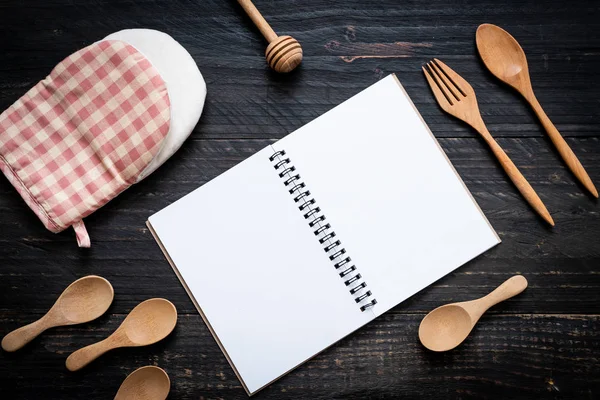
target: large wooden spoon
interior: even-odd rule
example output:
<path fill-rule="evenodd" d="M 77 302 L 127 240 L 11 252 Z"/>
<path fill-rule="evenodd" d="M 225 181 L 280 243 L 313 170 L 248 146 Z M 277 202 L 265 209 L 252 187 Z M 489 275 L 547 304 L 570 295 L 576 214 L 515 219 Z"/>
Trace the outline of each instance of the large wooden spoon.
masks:
<path fill-rule="evenodd" d="M 170 380 L 166 372 L 161 368 L 154 366 L 146 366 L 138 369 L 131 373 L 122 383 L 114 399 L 115 400 L 165 400 L 170 390 Z"/>
<path fill-rule="evenodd" d="M 21 348 L 47 329 L 54 327 L 79 324 L 91 321 L 103 315 L 108 309 L 114 298 L 114 290 L 110 283 L 104 278 L 92 275 L 81 278 L 70 284 L 63 292 L 49 311 L 37 321 L 9 333 L 2 339 L 2 347 L 5 351 L 12 352 Z"/>
<path fill-rule="evenodd" d="M 445 305 L 437 308 L 425 316 L 419 327 L 419 338 L 422 344 L 428 349 L 439 352 L 450 350 L 456 347 L 464 341 L 480 318 L 489 308 L 496 304 L 512 297 L 522 292 L 527 286 L 527 280 L 521 275 L 517 275 L 510 278 L 488 295 L 479 299 L 470 301 Z"/>
<path fill-rule="evenodd" d="M 150 345 L 162 340 L 172 332 L 177 322 L 177 312 L 175 306 L 166 299 L 157 298 L 147 300 L 137 305 L 128 315 L 116 331 L 104 340 L 80 349 L 71 354 L 66 361 L 67 370 L 74 371 L 79 370 L 109 350 L 122 347 L 134 347 Z"/>
<path fill-rule="evenodd" d="M 507 32 L 498 26 L 490 24 L 483 24 L 478 27 L 476 34 L 476 42 L 479 53 L 484 63 L 492 74 L 518 91 L 531 105 L 561 156 L 569 168 L 592 195 L 598 198 L 598 192 L 584 168 L 564 139 L 545 113 L 534 94 L 531 84 L 525 53 L 517 41 Z"/>

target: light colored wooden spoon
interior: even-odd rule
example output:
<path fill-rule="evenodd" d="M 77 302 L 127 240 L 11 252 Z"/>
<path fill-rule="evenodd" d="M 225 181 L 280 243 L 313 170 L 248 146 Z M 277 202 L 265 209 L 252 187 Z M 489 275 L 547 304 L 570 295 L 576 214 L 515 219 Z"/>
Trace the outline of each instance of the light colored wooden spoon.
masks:
<path fill-rule="evenodd" d="M 479 299 L 470 301 L 445 305 L 437 308 L 425 316 L 419 327 L 419 338 L 422 344 L 430 350 L 439 352 L 451 350 L 463 342 L 467 337 L 481 316 L 491 307 L 522 292 L 527 286 L 527 280 L 521 275 L 516 275 L 506 281 L 488 295 Z"/>
<path fill-rule="evenodd" d="M 578 159 L 559 132 L 550 120 L 542 108 L 533 92 L 525 53 L 517 41 L 507 32 L 498 26 L 490 24 L 483 24 L 478 27 L 476 34 L 476 42 L 479 53 L 484 63 L 492 74 L 518 91 L 529 103 L 534 110 L 562 158 L 573 173 L 592 195 L 598 198 L 598 192 L 591 179 Z"/>
<path fill-rule="evenodd" d="M 170 380 L 166 372 L 161 368 L 154 366 L 146 366 L 138 369 L 128 375 L 121 385 L 114 399 L 115 400 L 165 400 L 169 394 L 170 388 Z"/>
<path fill-rule="evenodd" d="M 79 370 L 109 350 L 122 347 L 136 347 L 150 345 L 162 340 L 172 332 L 177 322 L 177 312 L 175 306 L 166 299 L 157 298 L 147 300 L 137 305 L 128 315 L 116 331 L 104 340 L 77 350 L 66 359 L 66 366 L 68 370 L 73 371 Z"/>
<path fill-rule="evenodd" d="M 79 279 L 70 284 L 63 292 L 49 311 L 37 321 L 9 333 L 2 339 L 2 348 L 8 352 L 17 351 L 44 331 L 53 327 L 79 324 L 91 321 L 103 315 L 108 309 L 114 298 L 114 291 L 112 285 L 102 277 L 91 275 Z"/>

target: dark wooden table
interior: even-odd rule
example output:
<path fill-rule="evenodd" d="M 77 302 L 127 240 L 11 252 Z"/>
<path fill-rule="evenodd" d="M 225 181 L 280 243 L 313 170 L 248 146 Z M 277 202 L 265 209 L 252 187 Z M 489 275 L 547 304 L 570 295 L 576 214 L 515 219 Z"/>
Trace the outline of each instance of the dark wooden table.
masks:
<path fill-rule="evenodd" d="M 0 336 L 41 316 L 70 282 L 83 275 L 100 274 L 112 282 L 117 296 L 107 315 L 81 326 L 52 329 L 16 354 L 0 353 L 0 399 L 111 399 L 128 373 L 148 363 L 162 366 L 172 379 L 171 399 L 246 398 L 245 392 L 143 223 L 147 217 L 391 72 L 395 71 L 504 243 L 432 285 L 258 394 L 259 399 L 292 398 L 536 398 L 600 398 L 600 211 L 598 202 L 583 192 L 551 146 L 536 118 L 515 92 L 500 84 L 485 70 L 475 51 L 474 34 L 479 23 L 490 22 L 503 26 L 519 40 L 528 55 L 534 87 L 541 102 L 596 183 L 600 185 L 600 2 L 583 0 L 523 1 L 478 0 L 382 1 L 347 0 L 255 1 L 275 30 L 295 36 L 304 46 L 305 58 L 300 70 L 288 76 L 275 75 L 266 66 L 263 54 L 266 45 L 234 0 L 27 0 L 0 0 L 0 110 L 8 107 L 67 55 L 119 29 L 145 27 L 166 31 L 185 46 L 196 60 L 210 90 L 202 119 L 180 151 L 152 176 L 127 191 L 86 220 L 93 242 L 91 250 L 77 248 L 72 230 L 55 235 L 46 231 L 6 179 L 0 176 Z M 474 131 L 445 115 L 435 103 L 419 68 L 432 57 L 444 59 L 476 89 L 482 113 L 491 131 L 533 185 L 554 216 L 557 226 L 549 230 L 524 202 Z M 418 344 L 417 329 L 423 315 L 440 304 L 479 297 L 515 273 L 525 274 L 531 286 L 521 295 L 489 311 L 462 347 L 444 354 L 433 354 Z M 63 363 L 70 352 L 109 335 L 139 301 L 153 297 L 166 297 L 175 303 L 180 313 L 176 331 L 163 342 L 146 348 L 119 350 L 108 354 L 78 373 L 68 373 Z"/>

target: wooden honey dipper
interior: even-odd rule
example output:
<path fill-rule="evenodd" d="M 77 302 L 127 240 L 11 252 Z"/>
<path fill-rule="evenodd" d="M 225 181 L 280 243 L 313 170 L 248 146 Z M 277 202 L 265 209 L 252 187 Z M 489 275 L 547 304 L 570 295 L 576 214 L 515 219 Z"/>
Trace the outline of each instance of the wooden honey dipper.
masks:
<path fill-rule="evenodd" d="M 292 71 L 301 63 L 303 54 L 301 46 L 297 40 L 290 36 L 278 36 L 251 1 L 249 0 L 238 0 L 239 3 L 269 43 L 265 53 L 266 60 L 270 67 L 277 72 L 282 73 L 287 73 Z"/>

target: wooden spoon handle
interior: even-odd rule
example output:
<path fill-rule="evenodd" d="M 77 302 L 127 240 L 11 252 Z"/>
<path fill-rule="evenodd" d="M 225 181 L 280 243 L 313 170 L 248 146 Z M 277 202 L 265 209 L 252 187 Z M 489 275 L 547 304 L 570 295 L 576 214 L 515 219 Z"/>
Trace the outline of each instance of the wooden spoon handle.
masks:
<path fill-rule="evenodd" d="M 256 26 L 261 32 L 265 38 L 269 43 L 278 38 L 278 36 L 271 27 L 258 10 L 254 5 L 251 0 L 238 0 L 238 4 L 239 3 Z"/>
<path fill-rule="evenodd" d="M 113 347 L 109 341 L 106 338 L 105 340 L 98 342 L 80 349 L 74 352 L 67 358 L 66 362 L 66 366 L 69 371 L 76 371 L 84 367 L 97 358 L 106 352 L 112 349 Z"/>
<path fill-rule="evenodd" d="M 46 323 L 45 316 L 34 322 L 19 328 L 11 332 L 4 337 L 1 344 L 3 349 L 8 352 L 13 352 L 20 349 L 44 331 L 50 327 L 50 326 Z"/>
<path fill-rule="evenodd" d="M 598 198 L 599 195 L 597 190 L 591 179 L 575 154 L 546 114 L 539 103 L 537 99 L 533 94 L 529 96 L 525 96 L 534 110 L 548 134 L 551 140 L 568 167 L 577 178 L 594 197 Z"/>
<path fill-rule="evenodd" d="M 515 275 L 507 280 L 489 294 L 481 299 L 481 303 L 485 310 L 499 303 L 517 295 L 527 288 L 528 283 L 525 277 L 521 275 Z"/>
<path fill-rule="evenodd" d="M 482 133 L 495 156 L 496 156 L 502 167 L 506 172 L 519 191 L 535 211 L 548 223 L 552 226 L 556 225 L 546 207 L 533 188 L 504 151 L 490 135 L 486 128 L 484 128 L 488 135 Z"/>

